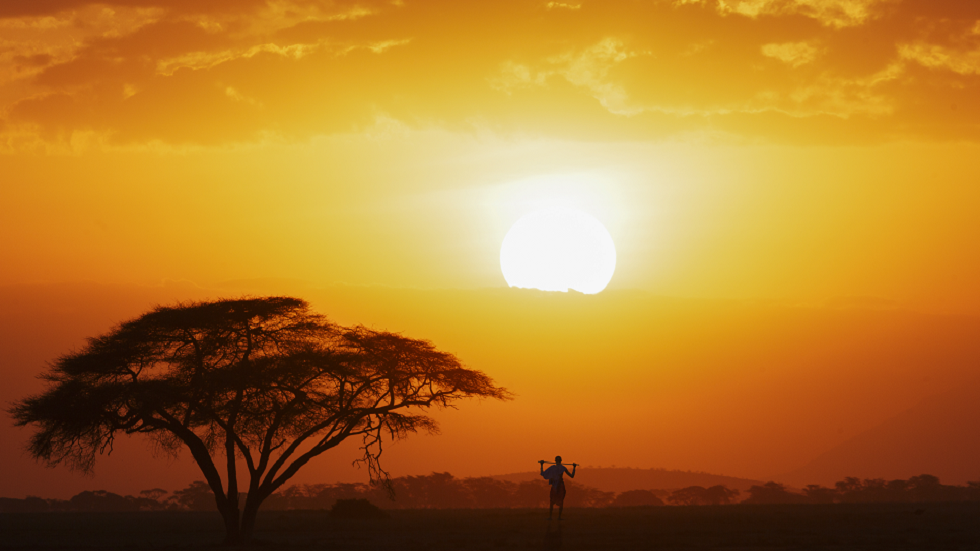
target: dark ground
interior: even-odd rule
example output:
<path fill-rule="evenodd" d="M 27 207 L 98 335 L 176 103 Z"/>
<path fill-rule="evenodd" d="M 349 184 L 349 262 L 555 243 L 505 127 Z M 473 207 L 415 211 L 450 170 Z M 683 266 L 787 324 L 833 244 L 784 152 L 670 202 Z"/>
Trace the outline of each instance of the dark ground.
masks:
<path fill-rule="evenodd" d="M 597 549 L 721 549 L 734 551 L 746 549 L 923 550 L 980 549 L 980 503 L 952 503 L 944 504 L 908 504 L 673 507 L 566 510 L 565 521 L 548 523 L 546 510 L 414 510 L 392 511 L 389 520 L 338 520 L 321 511 L 268 512 L 260 517 L 257 533 L 261 549 L 397 550 L 402 551 L 430 550 Z M 144 513 L 0 513 L 0 549 L 44 550 L 57 549 L 168 549 L 221 550 L 222 527 L 217 513 L 148 512 Z"/>

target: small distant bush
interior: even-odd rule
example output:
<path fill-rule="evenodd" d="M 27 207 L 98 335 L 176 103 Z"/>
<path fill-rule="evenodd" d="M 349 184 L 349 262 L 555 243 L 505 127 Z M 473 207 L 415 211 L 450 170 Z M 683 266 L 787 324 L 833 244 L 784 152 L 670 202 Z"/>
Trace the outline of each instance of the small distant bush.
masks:
<path fill-rule="evenodd" d="M 374 519 L 387 518 L 390 516 L 366 499 L 339 499 L 333 506 L 329 513 L 331 517 L 340 518 Z"/>

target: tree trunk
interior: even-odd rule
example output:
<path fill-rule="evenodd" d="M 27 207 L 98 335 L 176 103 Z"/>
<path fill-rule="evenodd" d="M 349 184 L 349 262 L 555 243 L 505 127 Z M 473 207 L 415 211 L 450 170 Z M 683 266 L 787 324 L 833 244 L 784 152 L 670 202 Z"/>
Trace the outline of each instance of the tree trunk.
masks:
<path fill-rule="evenodd" d="M 241 519 L 241 533 L 243 541 L 247 542 L 253 537 L 257 514 L 262 500 L 257 494 L 253 499 L 253 493 L 250 492 L 245 504 Z"/>
<path fill-rule="evenodd" d="M 219 509 L 224 521 L 226 532 L 226 537 L 224 543 L 227 545 L 237 545 L 245 543 L 246 539 L 241 528 L 238 507 L 230 504 L 224 507 Z"/>

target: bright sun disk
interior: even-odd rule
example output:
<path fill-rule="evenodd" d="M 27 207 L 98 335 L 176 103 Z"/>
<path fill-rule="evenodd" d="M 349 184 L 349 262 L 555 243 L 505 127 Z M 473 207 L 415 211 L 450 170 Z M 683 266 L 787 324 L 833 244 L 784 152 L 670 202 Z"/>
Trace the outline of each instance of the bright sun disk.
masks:
<path fill-rule="evenodd" d="M 616 268 L 616 250 L 612 238 L 602 223 L 586 213 L 568 208 L 551 208 L 530 213 L 515 222 L 505 237 L 501 246 L 500 257 L 501 268 L 505 279 L 510 287 L 533 288 L 548 291 L 566 291 L 570 289 L 588 294 L 599 293 L 607 286 Z"/>

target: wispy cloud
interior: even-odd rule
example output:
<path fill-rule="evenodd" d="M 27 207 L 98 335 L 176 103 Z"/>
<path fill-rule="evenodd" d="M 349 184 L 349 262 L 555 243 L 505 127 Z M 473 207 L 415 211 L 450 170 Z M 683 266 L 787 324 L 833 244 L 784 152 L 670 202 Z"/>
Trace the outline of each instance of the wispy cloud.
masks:
<path fill-rule="evenodd" d="M 964 138 L 963 112 L 977 102 L 967 91 L 980 87 L 980 4 L 951 11 L 915 0 L 707 0 L 504 3 L 491 6 L 437 1 L 343 0 L 327 3 L 310 0 L 217 0 L 203 3 L 189 0 L 154 0 L 139 8 L 78 0 L 52 0 L 29 10 L 0 8 L 0 133 L 17 133 L 22 144 L 24 132 L 37 132 L 41 139 L 70 140 L 72 135 L 97 135 L 121 142 L 242 143 L 276 134 L 285 140 L 363 130 L 381 114 L 401 125 L 460 129 L 505 128 L 533 134 L 601 129 L 611 135 L 647 136 L 740 129 L 777 140 L 813 135 L 828 140 L 840 138 L 843 127 L 825 124 L 827 118 L 849 121 L 846 136 L 886 136 L 912 131 L 937 136 L 953 128 Z M 542 16 L 548 9 L 565 13 L 560 17 Z"/>
<path fill-rule="evenodd" d="M 608 78 L 610 69 L 628 59 L 642 54 L 628 49 L 621 40 L 614 38 L 606 38 L 578 52 L 565 54 L 552 58 L 551 62 L 558 67 L 557 72 L 563 76 L 571 83 L 586 89 L 610 112 L 617 115 L 634 115 L 643 111 L 642 107 L 631 104 L 627 92 L 624 87 Z"/>
<path fill-rule="evenodd" d="M 899 55 L 903 59 L 915 62 L 931 69 L 945 69 L 963 75 L 980 75 L 980 49 L 965 50 L 954 47 L 919 42 L 908 44 L 899 44 L 898 49 Z"/>
<path fill-rule="evenodd" d="M 800 15 L 812 18 L 829 27 L 842 28 L 862 25 L 879 15 L 879 8 L 893 0 L 674 0 L 677 5 L 693 4 L 714 6 L 718 13 L 725 15 L 734 14 L 754 18 L 765 16 Z"/>
<path fill-rule="evenodd" d="M 765 44 L 761 47 L 761 51 L 764 56 L 776 59 L 785 63 L 793 67 L 797 67 L 811 63 L 816 60 L 820 49 L 804 41 L 802 42 L 774 43 Z"/>

